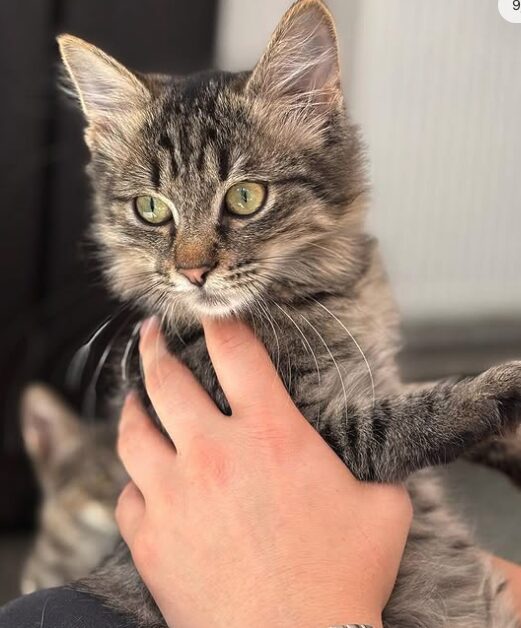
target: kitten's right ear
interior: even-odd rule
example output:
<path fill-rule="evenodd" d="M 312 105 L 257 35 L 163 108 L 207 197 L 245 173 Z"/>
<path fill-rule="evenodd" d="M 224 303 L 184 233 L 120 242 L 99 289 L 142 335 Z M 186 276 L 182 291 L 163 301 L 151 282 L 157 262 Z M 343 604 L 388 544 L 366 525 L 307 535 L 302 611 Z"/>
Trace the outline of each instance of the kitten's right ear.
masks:
<path fill-rule="evenodd" d="M 40 471 L 54 467 L 72 455 L 82 441 L 83 427 L 80 420 L 58 395 L 49 388 L 40 384 L 32 384 L 24 390 L 21 401 L 21 430 L 27 452 Z"/>
<path fill-rule="evenodd" d="M 116 120 L 132 112 L 135 108 L 144 106 L 150 98 L 150 93 L 143 83 L 120 63 L 96 47 L 72 35 L 65 34 L 57 37 L 62 59 L 86 117 L 91 125 L 102 124 Z"/>
<path fill-rule="evenodd" d="M 333 17 L 322 0 L 297 0 L 285 14 L 272 37 L 267 49 L 254 69 L 246 87 L 247 91 L 275 105 L 279 102 L 285 103 L 288 112 L 298 112 L 305 116 L 323 117 L 342 103 L 342 92 L 340 84 L 339 49 Z"/>

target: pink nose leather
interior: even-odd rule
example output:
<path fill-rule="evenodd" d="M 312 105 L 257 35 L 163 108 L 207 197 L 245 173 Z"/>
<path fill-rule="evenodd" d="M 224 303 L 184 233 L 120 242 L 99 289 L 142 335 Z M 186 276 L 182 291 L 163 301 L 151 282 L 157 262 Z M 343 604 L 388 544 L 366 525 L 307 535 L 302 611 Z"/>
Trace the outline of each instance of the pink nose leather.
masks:
<path fill-rule="evenodd" d="M 206 278 L 208 274 L 211 269 L 209 266 L 203 266 L 198 268 L 179 268 L 178 272 L 185 276 L 192 284 L 200 287 L 204 285 Z"/>

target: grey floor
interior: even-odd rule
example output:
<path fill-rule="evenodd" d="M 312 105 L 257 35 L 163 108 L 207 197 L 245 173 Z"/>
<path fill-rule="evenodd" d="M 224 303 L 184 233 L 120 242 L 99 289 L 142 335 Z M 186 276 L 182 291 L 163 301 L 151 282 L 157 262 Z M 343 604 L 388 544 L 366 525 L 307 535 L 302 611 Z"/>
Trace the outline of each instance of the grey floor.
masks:
<path fill-rule="evenodd" d="M 446 483 L 453 508 L 463 516 L 473 529 L 477 540 L 483 548 L 500 556 L 521 564 L 521 492 L 500 474 L 468 463 L 456 463 L 447 467 L 445 471 Z"/>
<path fill-rule="evenodd" d="M 483 548 L 505 558 L 521 563 L 521 494 L 506 480 L 498 474 L 468 463 L 458 463 L 448 466 L 444 472 L 450 500 L 455 510 L 461 513 L 474 529 L 477 540 Z M 26 535 L 0 537 L 0 604 L 19 594 L 18 587 L 19 573 L 23 558 L 27 550 L 29 540 Z"/>

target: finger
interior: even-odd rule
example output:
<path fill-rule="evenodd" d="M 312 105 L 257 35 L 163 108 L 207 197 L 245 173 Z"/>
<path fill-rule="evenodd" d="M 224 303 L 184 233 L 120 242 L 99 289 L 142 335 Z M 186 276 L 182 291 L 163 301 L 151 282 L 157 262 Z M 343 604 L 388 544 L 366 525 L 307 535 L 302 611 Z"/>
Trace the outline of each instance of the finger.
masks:
<path fill-rule="evenodd" d="M 128 547 L 132 547 L 134 538 L 140 526 L 145 514 L 145 502 L 143 497 L 139 490 L 133 482 L 129 482 L 124 488 L 119 496 L 115 512 L 115 518 L 121 534 Z"/>
<path fill-rule="evenodd" d="M 505 560 L 496 556 L 490 555 L 489 558 L 500 573 L 501 573 L 507 578 L 508 586 L 510 590 L 511 598 L 513 601 L 518 614 L 521 618 L 521 566 Z"/>
<path fill-rule="evenodd" d="M 287 401 L 289 397 L 273 365 L 265 348 L 245 323 L 237 320 L 223 320 L 205 319 L 203 323 L 207 347 L 220 384 L 233 410 L 248 409 L 270 406 L 280 401 Z"/>
<path fill-rule="evenodd" d="M 222 415 L 217 407 L 188 368 L 169 352 L 156 318 L 147 320 L 142 329 L 140 349 L 146 388 L 153 406 L 167 432 L 175 443 L 178 452 L 182 452 L 184 444 L 192 437 L 204 430 L 211 416 Z"/>
<path fill-rule="evenodd" d="M 367 531 L 376 526 L 388 530 L 392 530 L 392 542 L 387 543 L 387 548 L 393 550 L 400 557 L 405 547 L 413 517 L 413 510 L 409 494 L 404 486 L 396 485 L 369 483 L 362 483 L 362 487 L 365 494 L 365 504 L 374 512 L 379 514 L 370 521 L 365 523 Z"/>
<path fill-rule="evenodd" d="M 159 485 L 167 472 L 171 472 L 172 467 L 175 463 L 176 452 L 174 447 L 161 433 L 148 416 L 135 393 L 130 393 L 125 400 L 120 419 L 117 446 L 119 456 L 130 477 L 144 495 Z"/>

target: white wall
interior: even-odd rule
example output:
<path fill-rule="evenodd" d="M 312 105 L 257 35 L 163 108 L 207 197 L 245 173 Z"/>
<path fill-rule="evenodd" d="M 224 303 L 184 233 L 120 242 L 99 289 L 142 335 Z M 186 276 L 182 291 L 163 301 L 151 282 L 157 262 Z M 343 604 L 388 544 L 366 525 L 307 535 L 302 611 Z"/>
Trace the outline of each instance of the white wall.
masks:
<path fill-rule="evenodd" d="M 415 319 L 521 314 L 521 25 L 506 23 L 499 15 L 495 0 L 438 0 L 431 2 L 412 0 L 329 0 L 337 21 L 343 56 L 344 85 L 355 119 L 361 123 L 368 141 L 373 167 L 374 197 L 371 224 L 380 239 L 404 316 Z M 291 2 L 286 0 L 225 0 L 220 21 L 220 65 L 232 69 L 251 67 L 260 54 L 280 16 Z"/>

